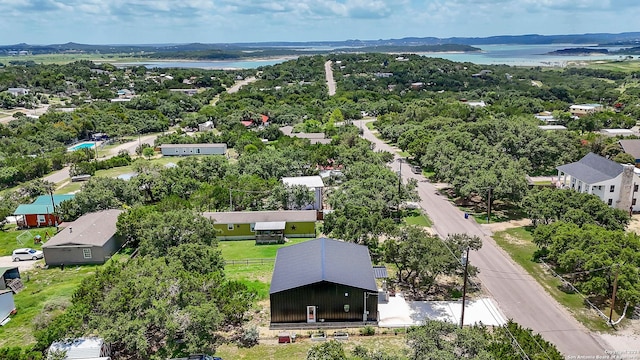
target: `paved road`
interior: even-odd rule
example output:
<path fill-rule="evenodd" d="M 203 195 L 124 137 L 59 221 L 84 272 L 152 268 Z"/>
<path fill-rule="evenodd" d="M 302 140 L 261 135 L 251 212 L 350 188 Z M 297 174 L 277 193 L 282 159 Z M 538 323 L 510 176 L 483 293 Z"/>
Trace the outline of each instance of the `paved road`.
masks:
<path fill-rule="evenodd" d="M 329 96 L 331 96 L 335 95 L 336 91 L 336 83 L 334 80 L 332 69 L 332 63 L 329 59 L 329 61 L 325 62 L 324 67 L 325 65 L 325 72 L 326 80 L 328 87 L 328 92 Z"/>
<path fill-rule="evenodd" d="M 250 77 L 243 80 L 236 82 L 233 86 L 226 90 L 227 93 L 234 93 L 238 91 L 241 87 L 257 80 L 255 77 Z"/>
<path fill-rule="evenodd" d="M 418 192 L 421 198 L 420 204 L 433 221 L 435 229 L 441 236 L 456 233 L 464 233 L 481 237 L 483 241 L 483 247 L 469 255 L 471 263 L 480 269 L 479 278 L 482 286 L 497 302 L 506 316 L 542 335 L 547 340 L 555 344 L 564 355 L 605 355 L 602 339 L 589 331 L 572 317 L 570 313 L 560 305 L 523 269 L 512 261 L 508 255 L 490 238 L 491 232 L 478 224 L 472 219 L 465 219 L 463 213 L 449 202 L 447 198 L 438 194 L 436 188 L 421 175 L 413 174 L 405 163 L 401 170 L 403 179 L 414 178 L 418 180 Z M 375 144 L 375 149 L 389 151 L 398 159 L 397 151 L 376 137 L 367 127 L 363 126 L 365 138 Z M 400 161 L 395 161 L 389 166 L 398 172 L 400 165 Z M 361 126 L 360 122 L 367 122 L 372 120 L 354 121 L 355 126 Z"/>

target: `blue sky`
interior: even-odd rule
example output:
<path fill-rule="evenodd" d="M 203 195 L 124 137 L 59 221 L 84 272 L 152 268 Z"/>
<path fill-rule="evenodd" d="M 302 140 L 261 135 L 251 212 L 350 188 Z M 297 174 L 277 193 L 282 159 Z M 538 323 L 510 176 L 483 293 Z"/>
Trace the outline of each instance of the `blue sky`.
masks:
<path fill-rule="evenodd" d="M 44 44 L 74 42 L 94 44 L 148 44 L 152 43 L 300 41 L 361 39 L 380 39 L 414 37 L 486 36 L 512 34 L 572 34 L 576 33 L 640 31 L 640 0 L 339 0 L 335 1 L 323 0 L 0 0 L 0 44 L 13 44 L 17 43 Z"/>

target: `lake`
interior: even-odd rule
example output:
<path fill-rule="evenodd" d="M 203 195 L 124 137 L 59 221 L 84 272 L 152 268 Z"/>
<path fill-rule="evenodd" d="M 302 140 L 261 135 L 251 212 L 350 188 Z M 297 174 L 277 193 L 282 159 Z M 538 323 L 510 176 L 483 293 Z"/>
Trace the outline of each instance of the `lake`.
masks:
<path fill-rule="evenodd" d="M 475 53 L 417 53 L 423 56 L 442 58 L 458 62 L 470 62 L 478 64 L 503 64 L 517 66 L 566 66 L 568 62 L 578 62 L 590 60 L 615 60 L 620 59 L 621 55 L 593 55 L 585 56 L 575 55 L 559 56 L 545 55 L 546 53 L 567 48 L 584 47 L 590 46 L 583 44 L 555 44 L 553 45 L 477 45 L 483 51 Z M 116 66 L 145 66 L 149 68 L 176 68 L 229 69 L 253 69 L 263 66 L 275 65 L 296 57 L 284 57 L 275 59 L 265 59 L 230 61 L 158 61 L 115 63 Z M 610 51 L 619 49 L 619 47 L 598 47 L 607 49 Z"/>

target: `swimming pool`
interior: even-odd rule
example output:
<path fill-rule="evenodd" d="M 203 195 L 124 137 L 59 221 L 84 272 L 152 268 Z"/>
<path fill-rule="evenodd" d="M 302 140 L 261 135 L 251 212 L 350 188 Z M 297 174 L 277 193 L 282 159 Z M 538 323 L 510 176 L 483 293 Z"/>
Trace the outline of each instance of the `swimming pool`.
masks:
<path fill-rule="evenodd" d="M 95 143 L 88 142 L 84 142 L 73 146 L 69 148 L 68 147 L 68 151 L 75 151 L 81 149 L 87 148 L 91 148 L 95 147 Z"/>

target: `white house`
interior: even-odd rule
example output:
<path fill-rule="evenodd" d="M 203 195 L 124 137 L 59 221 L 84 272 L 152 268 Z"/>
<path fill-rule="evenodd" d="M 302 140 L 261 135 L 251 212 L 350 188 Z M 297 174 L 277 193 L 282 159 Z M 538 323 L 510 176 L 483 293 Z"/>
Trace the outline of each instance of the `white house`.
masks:
<path fill-rule="evenodd" d="M 323 192 L 324 184 L 322 178 L 319 176 L 304 176 L 300 177 L 283 177 L 282 180 L 283 184 L 290 186 L 299 185 L 306 186 L 310 190 L 315 192 L 315 200 L 313 206 L 313 210 L 322 210 L 322 204 Z"/>
<path fill-rule="evenodd" d="M 631 209 L 635 212 L 640 210 L 640 204 L 636 204 L 636 199 L 640 182 L 640 177 L 636 171 L 634 165 L 626 165 L 620 164 L 593 153 L 589 153 L 577 162 L 558 166 L 558 179 L 557 186 L 563 188 L 569 188 L 579 192 L 593 194 L 612 207 L 627 211 Z"/>
<path fill-rule="evenodd" d="M 25 95 L 29 94 L 29 89 L 18 87 L 20 88 L 8 88 L 7 90 L 10 94 L 14 96 Z"/>
<path fill-rule="evenodd" d="M 223 143 L 213 144 L 206 143 L 208 144 L 164 144 L 160 146 L 161 152 L 163 156 L 179 156 L 202 155 L 224 155 L 227 150 L 227 145 Z"/>
<path fill-rule="evenodd" d="M 602 129 L 601 128 L 600 133 L 606 136 L 612 137 L 617 136 L 621 136 L 623 137 L 635 135 L 635 134 L 632 130 L 628 129 Z"/>
<path fill-rule="evenodd" d="M 48 358 L 51 358 L 55 352 L 66 352 L 66 356 L 64 360 L 82 359 L 83 360 L 110 360 L 111 350 L 109 345 L 103 339 L 95 337 L 88 337 L 84 338 L 80 338 L 53 342 L 48 350 Z"/>
<path fill-rule="evenodd" d="M 605 108 L 600 104 L 580 104 L 578 105 L 572 105 L 569 110 L 572 116 L 582 117 L 583 116 L 595 113 L 596 112 L 601 111 Z"/>

